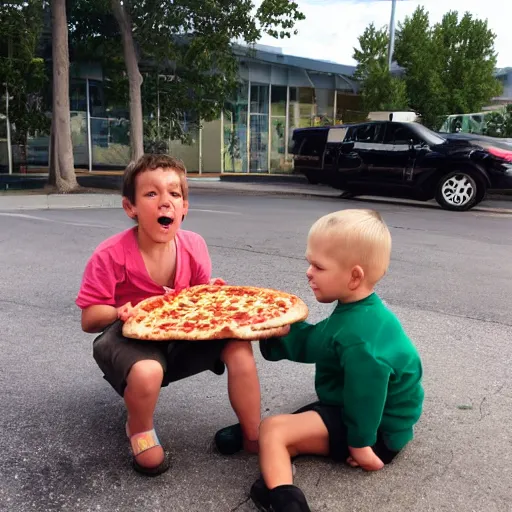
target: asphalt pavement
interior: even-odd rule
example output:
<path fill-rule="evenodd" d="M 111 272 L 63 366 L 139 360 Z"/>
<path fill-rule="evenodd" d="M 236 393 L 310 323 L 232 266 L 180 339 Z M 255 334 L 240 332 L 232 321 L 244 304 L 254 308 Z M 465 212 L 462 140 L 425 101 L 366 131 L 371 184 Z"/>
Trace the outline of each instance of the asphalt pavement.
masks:
<path fill-rule="evenodd" d="M 401 320 L 420 351 L 425 366 L 425 408 L 413 441 L 390 467 L 371 475 L 313 457 L 296 460 L 296 483 L 305 490 L 314 511 L 456 511 L 509 512 L 512 508 L 512 344 L 512 216 L 502 204 L 464 213 L 446 212 L 432 206 L 418 206 L 392 201 L 346 201 L 334 196 L 270 194 L 192 186 L 191 209 L 183 227 L 202 233 L 209 245 L 215 274 L 232 283 L 277 287 L 302 296 L 310 308 L 310 321 L 318 321 L 330 312 L 331 306 L 317 305 L 306 284 L 304 251 L 307 232 L 314 219 L 328 212 L 350 207 L 378 208 L 391 228 L 394 245 L 391 269 L 377 290 Z M 156 431 L 173 456 L 170 472 L 151 480 L 132 472 L 124 425 L 123 403 L 104 381 L 92 357 L 92 336 L 80 332 L 79 310 L 74 303 L 84 265 L 98 243 L 131 224 L 113 195 L 107 208 L 94 208 L 78 195 L 74 205 L 24 211 L 0 196 L 0 324 L 4 328 L 0 341 L 0 393 L 1 421 L 0 511 L 184 511 L 247 512 L 253 510 L 247 495 L 251 484 L 258 475 L 257 457 L 242 454 L 225 458 L 213 452 L 210 445 L 214 431 L 235 421 L 227 399 L 226 377 L 206 373 L 174 384 L 162 391 L 156 416 Z M 262 387 L 264 415 L 291 411 L 315 399 L 312 366 L 287 362 L 271 363 L 262 360 L 255 344 Z"/>

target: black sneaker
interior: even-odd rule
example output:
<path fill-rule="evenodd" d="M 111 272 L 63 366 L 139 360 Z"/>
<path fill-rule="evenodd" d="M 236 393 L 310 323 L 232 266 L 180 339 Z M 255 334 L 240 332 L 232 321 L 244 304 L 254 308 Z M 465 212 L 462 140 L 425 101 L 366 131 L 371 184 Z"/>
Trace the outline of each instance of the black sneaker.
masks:
<path fill-rule="evenodd" d="M 250 497 L 254 504 L 260 512 L 311 512 L 303 492 L 297 487 L 293 485 L 282 485 L 270 490 L 266 486 L 265 481 L 261 477 L 252 485 L 250 493 Z"/>
<path fill-rule="evenodd" d="M 214 443 L 217 450 L 219 452 L 223 455 L 232 455 L 243 450 L 243 435 L 240 423 L 221 429 L 215 434 Z"/>
<path fill-rule="evenodd" d="M 256 507 L 262 512 L 269 512 L 273 509 L 271 507 L 269 494 L 270 492 L 261 476 L 252 486 L 250 492 L 250 497 Z"/>
<path fill-rule="evenodd" d="M 303 492 L 297 487 L 293 485 L 282 485 L 268 491 L 268 495 L 270 504 L 269 512 L 311 512 Z"/>

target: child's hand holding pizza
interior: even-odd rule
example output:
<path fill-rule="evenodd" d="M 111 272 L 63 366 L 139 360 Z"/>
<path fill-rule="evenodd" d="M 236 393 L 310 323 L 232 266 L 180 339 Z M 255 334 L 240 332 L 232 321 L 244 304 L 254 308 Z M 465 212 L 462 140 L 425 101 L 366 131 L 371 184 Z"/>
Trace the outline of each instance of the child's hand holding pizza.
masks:
<path fill-rule="evenodd" d="M 214 285 L 223 286 L 227 284 L 222 278 L 211 278 L 209 282 L 210 285 Z"/>
<path fill-rule="evenodd" d="M 118 318 L 124 322 L 126 322 L 130 317 L 134 315 L 135 308 L 132 305 L 130 301 L 122 306 L 118 308 L 117 307 L 118 314 Z"/>

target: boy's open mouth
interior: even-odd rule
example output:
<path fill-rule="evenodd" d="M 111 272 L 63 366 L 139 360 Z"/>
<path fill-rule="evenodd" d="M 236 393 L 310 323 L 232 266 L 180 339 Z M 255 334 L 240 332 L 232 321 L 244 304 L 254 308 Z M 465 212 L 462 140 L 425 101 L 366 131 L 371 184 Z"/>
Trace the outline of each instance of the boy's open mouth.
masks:
<path fill-rule="evenodd" d="M 158 223 L 159 223 L 164 226 L 168 226 L 173 223 L 174 219 L 170 217 L 166 216 L 160 216 L 158 219 Z"/>

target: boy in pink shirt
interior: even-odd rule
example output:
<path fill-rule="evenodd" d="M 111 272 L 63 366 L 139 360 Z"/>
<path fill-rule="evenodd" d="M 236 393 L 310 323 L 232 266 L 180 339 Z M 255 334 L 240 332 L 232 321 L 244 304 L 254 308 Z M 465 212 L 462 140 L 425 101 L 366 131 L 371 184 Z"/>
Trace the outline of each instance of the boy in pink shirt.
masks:
<path fill-rule="evenodd" d="M 125 338 L 122 334 L 122 324 L 132 313 L 134 306 L 144 299 L 174 289 L 178 291 L 187 287 L 211 282 L 211 263 L 206 243 L 200 235 L 179 229 L 188 209 L 188 188 L 185 168 L 179 160 L 163 155 L 145 155 L 125 171 L 123 186 L 123 207 L 128 216 L 138 222 L 135 227 L 109 238 L 98 246 L 87 264 L 76 303 L 82 310 L 82 329 L 86 332 L 102 332 L 94 341 L 93 355 L 105 378 L 124 399 L 127 410 L 126 432 L 132 447 L 134 469 L 148 475 L 158 475 L 167 470 L 169 463 L 153 427 L 153 415 L 161 387 L 180 379 L 208 370 L 220 375 L 227 365 L 229 396 L 232 406 L 240 421 L 243 437 L 231 428 L 221 430 L 216 436 L 217 449 L 227 454 L 242 445 L 248 451 L 257 452 L 260 415 L 260 390 L 256 367 L 250 342 L 227 340 L 200 342 L 148 342 Z"/>

